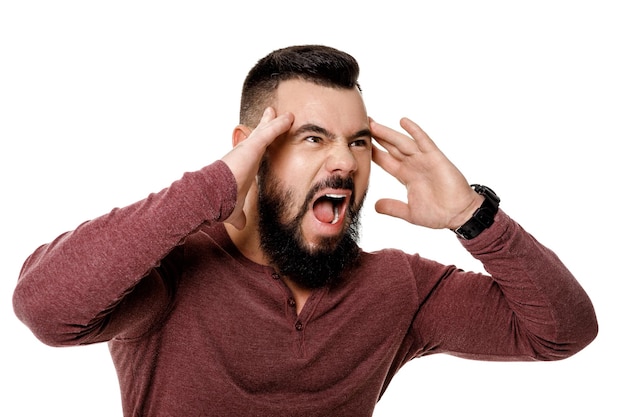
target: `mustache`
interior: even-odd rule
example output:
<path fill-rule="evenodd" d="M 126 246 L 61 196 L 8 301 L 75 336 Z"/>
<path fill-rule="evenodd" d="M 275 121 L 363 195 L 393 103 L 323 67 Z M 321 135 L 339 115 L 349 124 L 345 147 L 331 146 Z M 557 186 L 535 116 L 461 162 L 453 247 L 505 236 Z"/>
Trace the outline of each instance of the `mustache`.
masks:
<path fill-rule="evenodd" d="M 317 193 L 322 189 L 327 188 L 348 190 L 352 192 L 351 201 L 350 200 L 351 205 L 354 201 L 354 181 L 352 177 L 343 177 L 336 175 L 328 178 L 315 184 L 308 192 L 304 202 L 305 207 L 309 205 Z"/>
<path fill-rule="evenodd" d="M 296 221 L 301 221 L 306 214 L 316 194 L 322 189 L 327 188 L 348 190 L 352 192 L 348 206 L 348 212 L 351 217 L 355 217 L 358 210 L 355 204 L 354 181 L 352 177 L 343 177 L 336 175 L 328 178 L 317 183 L 309 190 L 301 207 L 296 217 Z"/>

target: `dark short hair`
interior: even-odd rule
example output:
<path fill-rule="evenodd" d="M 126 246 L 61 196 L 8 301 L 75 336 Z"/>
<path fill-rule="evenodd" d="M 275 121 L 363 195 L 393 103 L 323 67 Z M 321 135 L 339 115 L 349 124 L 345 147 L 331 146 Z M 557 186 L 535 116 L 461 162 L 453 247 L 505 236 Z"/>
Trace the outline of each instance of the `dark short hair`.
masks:
<path fill-rule="evenodd" d="M 337 88 L 351 89 L 355 87 L 361 90 L 358 83 L 359 69 L 357 61 L 351 55 L 331 47 L 319 45 L 300 45 L 275 50 L 260 60 L 249 72 L 244 82 L 241 96 L 240 111 L 240 123 L 252 127 L 256 126 L 264 109 L 268 106 L 276 89 L 281 81 L 296 79 L 300 79 L 320 85 Z"/>

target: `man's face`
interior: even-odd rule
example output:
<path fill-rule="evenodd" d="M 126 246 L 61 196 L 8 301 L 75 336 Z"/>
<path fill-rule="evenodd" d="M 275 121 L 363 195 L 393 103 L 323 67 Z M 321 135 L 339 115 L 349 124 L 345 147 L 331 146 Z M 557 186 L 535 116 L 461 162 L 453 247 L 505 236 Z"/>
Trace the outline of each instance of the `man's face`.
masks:
<path fill-rule="evenodd" d="M 357 234 L 358 213 L 366 193 L 369 179 L 371 159 L 371 138 L 368 118 L 360 93 L 356 88 L 351 90 L 330 88 L 299 80 L 281 82 L 276 92 L 273 106 L 278 114 L 289 111 L 294 114 L 294 123 L 288 132 L 275 140 L 267 150 L 259 177 L 260 194 L 259 201 L 261 239 L 270 258 L 276 258 L 276 251 L 295 249 L 290 246 L 298 245 L 299 257 L 306 256 L 319 257 L 318 261 L 324 263 L 333 262 L 331 254 L 339 257 L 354 256 L 353 241 Z M 313 263 L 313 258 L 301 259 L 283 259 L 282 263 Z M 335 259 L 338 268 L 347 263 L 347 259 Z M 294 257 L 297 253 L 290 252 L 288 257 Z M 283 258 L 288 258 L 286 251 Z M 335 274 L 341 271 L 330 271 Z"/>
<path fill-rule="evenodd" d="M 279 138 L 269 147 L 266 155 L 270 166 L 270 174 L 289 190 L 291 198 L 287 203 L 284 222 L 294 218 L 305 203 L 309 205 L 302 219 L 301 230 L 303 237 L 312 250 L 322 241 L 339 237 L 347 228 L 349 220 L 345 215 L 350 201 L 362 202 L 367 190 L 371 164 L 371 138 L 368 118 L 360 92 L 355 88 L 350 90 L 325 87 L 299 80 L 290 80 L 281 83 L 276 91 L 274 105 L 277 114 L 289 111 L 295 116 L 293 125 L 289 132 Z M 310 202 L 306 201 L 307 195 L 316 185 L 323 184 L 331 178 L 351 179 L 354 183 L 354 190 L 325 186 L 315 192 Z"/>

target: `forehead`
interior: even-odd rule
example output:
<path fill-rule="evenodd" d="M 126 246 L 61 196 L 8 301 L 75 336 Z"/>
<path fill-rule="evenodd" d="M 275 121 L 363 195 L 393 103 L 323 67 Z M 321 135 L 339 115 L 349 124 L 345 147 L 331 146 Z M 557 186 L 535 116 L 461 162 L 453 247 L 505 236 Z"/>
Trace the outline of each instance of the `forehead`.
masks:
<path fill-rule="evenodd" d="M 278 114 L 289 112 L 294 114 L 294 128 L 304 124 L 314 124 L 325 128 L 339 134 L 360 130 L 369 126 L 369 121 L 364 103 L 361 94 L 357 88 L 349 89 L 336 88 L 323 86 L 311 82 L 300 80 L 288 80 L 280 83 L 274 95 L 273 106 Z"/>

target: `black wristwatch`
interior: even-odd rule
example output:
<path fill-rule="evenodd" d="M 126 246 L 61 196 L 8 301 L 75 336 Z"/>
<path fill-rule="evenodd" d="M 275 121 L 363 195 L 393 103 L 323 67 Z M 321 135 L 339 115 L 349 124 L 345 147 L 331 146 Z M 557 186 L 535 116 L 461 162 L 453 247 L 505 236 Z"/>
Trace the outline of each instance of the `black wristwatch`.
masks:
<path fill-rule="evenodd" d="M 494 191 L 487 187 L 482 185 L 474 184 L 470 186 L 479 194 L 485 197 L 483 204 L 476 210 L 468 221 L 454 231 L 456 234 L 464 239 L 469 240 L 475 238 L 482 232 L 493 224 L 495 216 L 498 210 L 500 199 L 495 193 Z"/>

